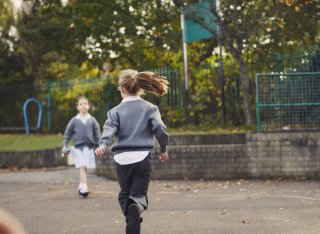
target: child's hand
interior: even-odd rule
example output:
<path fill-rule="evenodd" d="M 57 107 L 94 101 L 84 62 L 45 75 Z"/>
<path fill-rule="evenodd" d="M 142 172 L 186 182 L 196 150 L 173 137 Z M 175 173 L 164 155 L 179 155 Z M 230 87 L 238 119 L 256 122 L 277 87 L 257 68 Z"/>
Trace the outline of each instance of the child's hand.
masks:
<path fill-rule="evenodd" d="M 65 146 L 63 146 L 61 150 L 61 152 L 64 152 L 65 151 L 67 147 Z"/>
<path fill-rule="evenodd" d="M 71 150 L 72 149 L 67 146 L 63 146 L 61 152 L 61 156 L 63 157 L 68 156 L 71 151 Z"/>
<path fill-rule="evenodd" d="M 164 162 L 168 160 L 169 160 L 169 156 L 167 152 L 163 153 L 161 153 L 160 157 L 159 155 L 159 160 L 162 162 Z"/>
<path fill-rule="evenodd" d="M 100 156 L 102 156 L 105 152 L 106 151 L 106 147 L 105 146 L 102 146 L 98 147 L 95 151 L 95 155 L 99 157 Z"/>

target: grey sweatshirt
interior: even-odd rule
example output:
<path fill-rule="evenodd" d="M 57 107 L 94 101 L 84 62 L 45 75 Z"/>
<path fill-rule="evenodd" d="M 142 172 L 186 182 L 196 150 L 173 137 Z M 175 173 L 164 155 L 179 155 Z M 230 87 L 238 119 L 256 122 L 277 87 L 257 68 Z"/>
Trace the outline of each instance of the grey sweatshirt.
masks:
<path fill-rule="evenodd" d="M 89 148 L 98 147 L 99 143 L 100 135 L 100 128 L 98 123 L 96 119 L 92 116 L 88 119 L 87 120 L 85 124 L 79 119 L 75 117 L 72 118 L 69 122 L 65 131 L 63 145 L 67 146 L 72 137 L 75 148 L 76 147 L 88 146 Z"/>
<path fill-rule="evenodd" d="M 162 120 L 158 107 L 142 99 L 132 101 L 122 102 L 107 113 L 107 119 L 103 127 L 103 133 L 99 144 L 106 147 L 112 140 L 113 136 L 118 137 L 110 149 L 117 154 L 126 151 L 146 151 L 151 150 L 154 146 L 153 136 L 155 136 L 160 145 L 162 153 L 166 151 L 166 146 L 168 145 L 169 137 L 166 131 L 166 127 Z"/>

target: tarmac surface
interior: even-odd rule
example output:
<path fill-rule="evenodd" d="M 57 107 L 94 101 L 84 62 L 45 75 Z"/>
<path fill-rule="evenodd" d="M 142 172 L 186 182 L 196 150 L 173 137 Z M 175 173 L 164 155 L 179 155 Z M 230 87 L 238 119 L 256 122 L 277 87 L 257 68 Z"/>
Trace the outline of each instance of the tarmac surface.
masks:
<path fill-rule="evenodd" d="M 143 213 L 142 234 L 258 234 L 262 233 L 271 234 L 283 233 L 298 234 L 320 234 L 320 185 L 318 181 L 270 180 L 235 180 L 233 181 L 151 181 L 149 192 L 149 209 Z M 29 234 L 118 234 L 125 233 L 125 222 L 119 207 L 117 199 L 119 188 L 117 181 L 112 181 L 96 176 L 93 172 L 89 173 L 88 183 L 91 194 L 85 199 L 78 195 L 78 172 L 74 167 L 50 168 L 49 169 L 16 171 L 0 170 L 0 186 L 1 190 L 0 207 L 20 220 Z"/>

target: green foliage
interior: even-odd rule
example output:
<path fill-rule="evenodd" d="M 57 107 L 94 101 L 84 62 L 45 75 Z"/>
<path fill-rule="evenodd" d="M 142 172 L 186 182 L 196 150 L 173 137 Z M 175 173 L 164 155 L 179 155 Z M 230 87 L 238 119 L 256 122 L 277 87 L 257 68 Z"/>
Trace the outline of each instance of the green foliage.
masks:
<path fill-rule="evenodd" d="M 180 0 L 167 1 L 151 0 L 142 1 L 136 0 L 69 0 L 65 6 L 59 0 L 41 0 L 29 1 L 30 9 L 21 12 L 15 22 L 11 0 L 1 0 L 0 7 L 0 85 L 22 83 L 32 85 L 53 81 L 73 80 L 91 77 L 106 77 L 111 74 L 116 74 L 120 69 L 132 67 L 139 70 L 169 66 L 182 71 L 182 62 L 180 19 L 180 10 L 184 3 L 197 2 Z M 245 112 L 242 108 L 246 91 L 241 88 L 248 86 L 248 100 L 250 113 L 254 108 L 254 73 L 277 71 L 278 67 L 275 61 L 275 54 L 317 45 L 319 41 L 319 11 L 316 0 L 260 0 L 254 1 L 222 0 L 221 14 L 217 15 L 222 27 L 222 42 L 224 49 L 224 62 L 227 124 L 240 125 L 245 122 Z M 219 123 L 221 116 L 221 92 L 217 61 L 217 39 L 214 32 L 212 39 L 188 44 L 188 55 L 190 104 L 188 108 L 192 123 L 199 124 L 204 122 Z M 181 115 L 184 111 L 166 109 L 168 119 L 172 118 L 173 126 L 185 122 Z M 79 92 L 75 92 L 70 98 L 71 101 Z"/>
<path fill-rule="evenodd" d="M 175 109 L 168 107 L 163 110 L 161 114 L 163 120 L 169 128 L 172 128 L 184 125 L 186 120 L 185 119 L 184 110 L 181 108 Z"/>
<path fill-rule="evenodd" d="M 252 73 L 275 69 L 269 65 L 272 61 L 276 52 L 282 52 L 297 46 L 304 47 L 310 46 L 316 40 L 316 36 L 319 32 L 317 26 L 317 5 L 315 1 L 289 0 L 291 1 L 267 1 L 263 0 L 253 1 L 229 0 L 223 0 L 219 11 L 217 8 L 214 1 L 209 1 L 211 13 L 215 16 L 220 27 L 221 43 L 226 51 L 234 57 L 239 68 L 238 72 L 242 91 L 243 106 L 247 124 L 252 124 L 252 111 L 254 91 L 249 83 L 253 82 L 254 75 L 249 74 L 249 68 Z M 195 56 L 192 51 L 189 55 L 193 60 L 193 65 L 196 65 L 192 72 L 196 78 L 192 80 L 194 87 L 192 91 L 195 95 L 191 99 L 198 103 L 204 104 L 206 96 L 200 90 L 204 89 L 197 84 L 199 78 L 193 73 L 198 73 L 199 63 L 204 62 L 204 59 L 194 59 L 194 57 L 200 58 L 199 53 Z M 213 40 L 218 40 L 218 34 L 200 17 L 195 14 L 193 20 L 212 33 Z M 192 3 L 196 1 L 187 1 L 175 0 L 176 5 L 183 7 L 184 3 Z M 203 106 L 191 104 L 193 108 L 203 111 Z M 210 57 L 210 53 L 205 53 L 204 58 Z M 197 111 L 194 115 L 197 119 L 199 115 Z"/>
<path fill-rule="evenodd" d="M 109 1 L 105 0 L 83 1 L 70 1 L 67 5 L 63 6 L 60 1 L 34 1 L 31 9 L 20 15 L 19 20 L 16 26 L 18 34 L 9 40 L 13 49 L 10 56 L 18 58 L 19 62 L 15 70 L 19 71 L 18 76 L 24 77 L 22 82 L 31 84 L 38 80 L 50 80 L 65 79 L 75 65 L 81 66 L 86 64 L 93 68 L 97 67 L 102 70 L 104 64 L 111 64 L 111 71 L 119 66 L 132 67 L 140 70 L 147 67 L 157 67 L 167 65 L 172 61 L 172 57 L 160 55 L 180 50 L 180 45 L 174 42 L 181 40 L 181 35 L 173 33 L 180 29 L 179 20 L 179 13 L 172 3 L 168 1 L 163 2 L 155 1 L 146 1 L 142 3 L 136 0 L 128 1 Z M 1 78 L 4 83 L 9 83 L 9 78 L 2 78 L 12 74 L 4 73 Z M 10 58 L 5 61 L 4 67 L 8 65 Z M 6 48 L 4 52 L 8 53 L 10 48 Z"/>
<path fill-rule="evenodd" d="M 1 0 L 0 3 L 0 32 L 4 30 L 6 30 L 13 24 L 14 20 L 13 3 L 9 0 Z"/>

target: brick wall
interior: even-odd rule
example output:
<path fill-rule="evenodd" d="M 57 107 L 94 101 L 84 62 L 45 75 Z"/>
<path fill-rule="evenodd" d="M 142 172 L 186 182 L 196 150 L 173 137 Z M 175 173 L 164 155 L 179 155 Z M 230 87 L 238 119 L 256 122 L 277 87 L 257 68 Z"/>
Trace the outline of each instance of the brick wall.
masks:
<path fill-rule="evenodd" d="M 316 179 L 320 178 L 320 132 L 314 132 L 306 133 L 300 132 L 302 133 L 290 133 L 268 134 L 247 134 L 247 157 L 248 167 L 250 167 L 250 177 L 256 178 L 263 177 L 282 177 L 289 178 L 302 177 Z"/>
<path fill-rule="evenodd" d="M 248 178 L 290 178 L 303 177 L 311 179 L 316 179 L 320 178 L 320 132 L 312 132 L 308 133 L 280 133 L 258 134 L 234 134 L 210 135 L 170 136 L 170 145 L 168 148 L 170 159 L 168 163 L 161 163 L 156 159 L 159 154 L 159 149 L 157 145 L 152 154 L 153 173 L 151 178 L 156 179 L 225 179 Z M 97 159 L 97 174 L 112 179 L 116 179 L 115 167 L 112 157 L 112 153 L 108 150 L 107 155 L 101 159 Z"/>
<path fill-rule="evenodd" d="M 61 149 L 53 149 L 51 150 L 36 151 L 26 152 L 0 152 L 0 168 L 40 168 L 47 167 L 68 166 L 67 157 L 61 158 Z"/>

